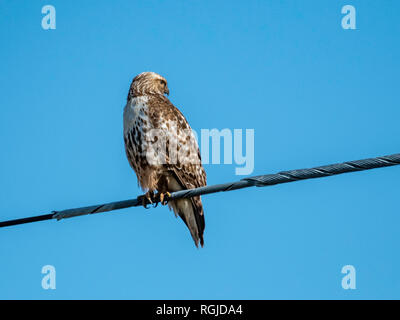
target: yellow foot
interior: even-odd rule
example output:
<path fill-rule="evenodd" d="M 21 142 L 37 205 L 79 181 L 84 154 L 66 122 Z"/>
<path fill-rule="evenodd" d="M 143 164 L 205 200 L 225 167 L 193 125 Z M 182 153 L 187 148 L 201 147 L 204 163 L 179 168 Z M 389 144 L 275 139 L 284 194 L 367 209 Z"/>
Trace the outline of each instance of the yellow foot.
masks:
<path fill-rule="evenodd" d="M 168 192 L 164 193 L 159 193 L 159 199 L 162 205 L 167 205 L 168 202 L 168 198 L 172 195 Z"/>
<path fill-rule="evenodd" d="M 141 200 L 142 200 L 142 204 L 145 209 L 148 209 L 148 204 L 153 204 L 155 202 L 155 198 L 154 193 L 153 191 L 149 191 L 144 194 L 145 195 L 140 196 Z"/>

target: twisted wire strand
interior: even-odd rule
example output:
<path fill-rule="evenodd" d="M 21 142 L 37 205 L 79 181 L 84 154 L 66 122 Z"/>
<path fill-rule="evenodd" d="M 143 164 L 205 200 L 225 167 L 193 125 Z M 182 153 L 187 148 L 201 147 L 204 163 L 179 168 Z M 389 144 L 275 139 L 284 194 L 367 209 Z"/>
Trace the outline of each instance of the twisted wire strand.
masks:
<path fill-rule="evenodd" d="M 172 200 L 220 192 L 224 192 L 229 191 L 256 186 L 257 187 L 262 187 L 285 183 L 330 176 L 339 174 L 385 167 L 400 165 L 400 153 L 385 156 L 328 165 L 307 169 L 303 169 L 284 171 L 276 173 L 245 178 L 235 182 L 207 186 L 194 189 L 183 190 L 172 193 L 167 200 Z M 55 211 L 50 214 L 0 222 L 0 227 L 3 227 L 32 222 L 54 219 L 59 220 L 84 215 L 111 211 L 130 207 L 143 206 L 143 196 L 139 196 L 138 198 L 134 199 L 113 202 L 97 205 L 59 211 Z M 147 200 L 145 204 L 150 204 Z"/>

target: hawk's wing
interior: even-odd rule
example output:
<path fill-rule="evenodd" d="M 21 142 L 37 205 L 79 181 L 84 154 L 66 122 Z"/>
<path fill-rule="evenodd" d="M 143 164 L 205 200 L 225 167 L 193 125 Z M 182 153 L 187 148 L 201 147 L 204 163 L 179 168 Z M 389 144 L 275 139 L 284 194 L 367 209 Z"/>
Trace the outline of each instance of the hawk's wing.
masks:
<path fill-rule="evenodd" d="M 196 140 L 187 121 L 181 112 L 164 96 L 156 96 L 149 100 L 149 116 L 155 128 L 162 128 L 172 135 L 177 135 L 177 141 L 178 156 L 173 157 L 169 152 L 168 148 L 164 151 L 166 160 L 164 166 L 166 172 L 170 173 L 171 178 L 175 180 L 181 189 L 189 189 L 206 186 L 206 174 L 201 162 L 201 158 L 199 148 Z M 170 205 L 175 213 L 179 215 L 188 227 L 196 244 L 200 243 L 203 247 L 203 234 L 205 226 L 204 214 L 200 196 L 187 199 L 181 199 L 170 201 Z M 169 191 L 176 191 L 169 188 Z"/>

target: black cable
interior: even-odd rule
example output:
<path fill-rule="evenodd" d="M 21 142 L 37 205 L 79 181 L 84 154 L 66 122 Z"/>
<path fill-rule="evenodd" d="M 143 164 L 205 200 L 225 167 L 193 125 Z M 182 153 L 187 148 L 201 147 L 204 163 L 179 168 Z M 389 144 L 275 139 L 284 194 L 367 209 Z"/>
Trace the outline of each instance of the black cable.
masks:
<path fill-rule="evenodd" d="M 367 170 L 377 168 L 400 165 L 400 153 L 381 157 L 352 161 L 307 169 L 284 171 L 274 174 L 270 174 L 245 178 L 235 182 L 208 186 L 192 189 L 179 191 L 172 193 L 168 200 L 172 200 L 181 198 L 185 198 L 219 192 L 235 190 L 254 186 L 261 187 L 291 182 L 308 179 L 324 177 L 351 172 Z M 135 199 L 114 202 L 98 205 L 64 210 L 43 215 L 19 219 L 0 222 L 0 227 L 4 227 L 38 221 L 53 219 L 58 220 L 83 215 L 104 212 L 143 205 L 143 195 Z"/>

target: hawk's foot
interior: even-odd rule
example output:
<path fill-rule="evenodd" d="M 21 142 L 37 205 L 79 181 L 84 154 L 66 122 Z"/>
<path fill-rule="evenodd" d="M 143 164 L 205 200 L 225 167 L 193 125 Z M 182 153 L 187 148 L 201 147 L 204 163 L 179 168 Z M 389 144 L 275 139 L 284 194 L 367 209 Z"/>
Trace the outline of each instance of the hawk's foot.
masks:
<path fill-rule="evenodd" d="M 148 204 L 152 204 L 156 206 L 157 206 L 157 201 L 156 203 L 155 195 L 153 191 L 149 191 L 144 194 L 145 195 L 139 196 L 139 198 L 142 202 L 143 207 L 146 209 L 148 209 Z"/>
<path fill-rule="evenodd" d="M 167 205 L 168 201 L 168 200 L 171 195 L 169 192 L 164 192 L 166 193 L 160 193 L 158 194 L 159 200 L 160 201 L 162 205 Z"/>

